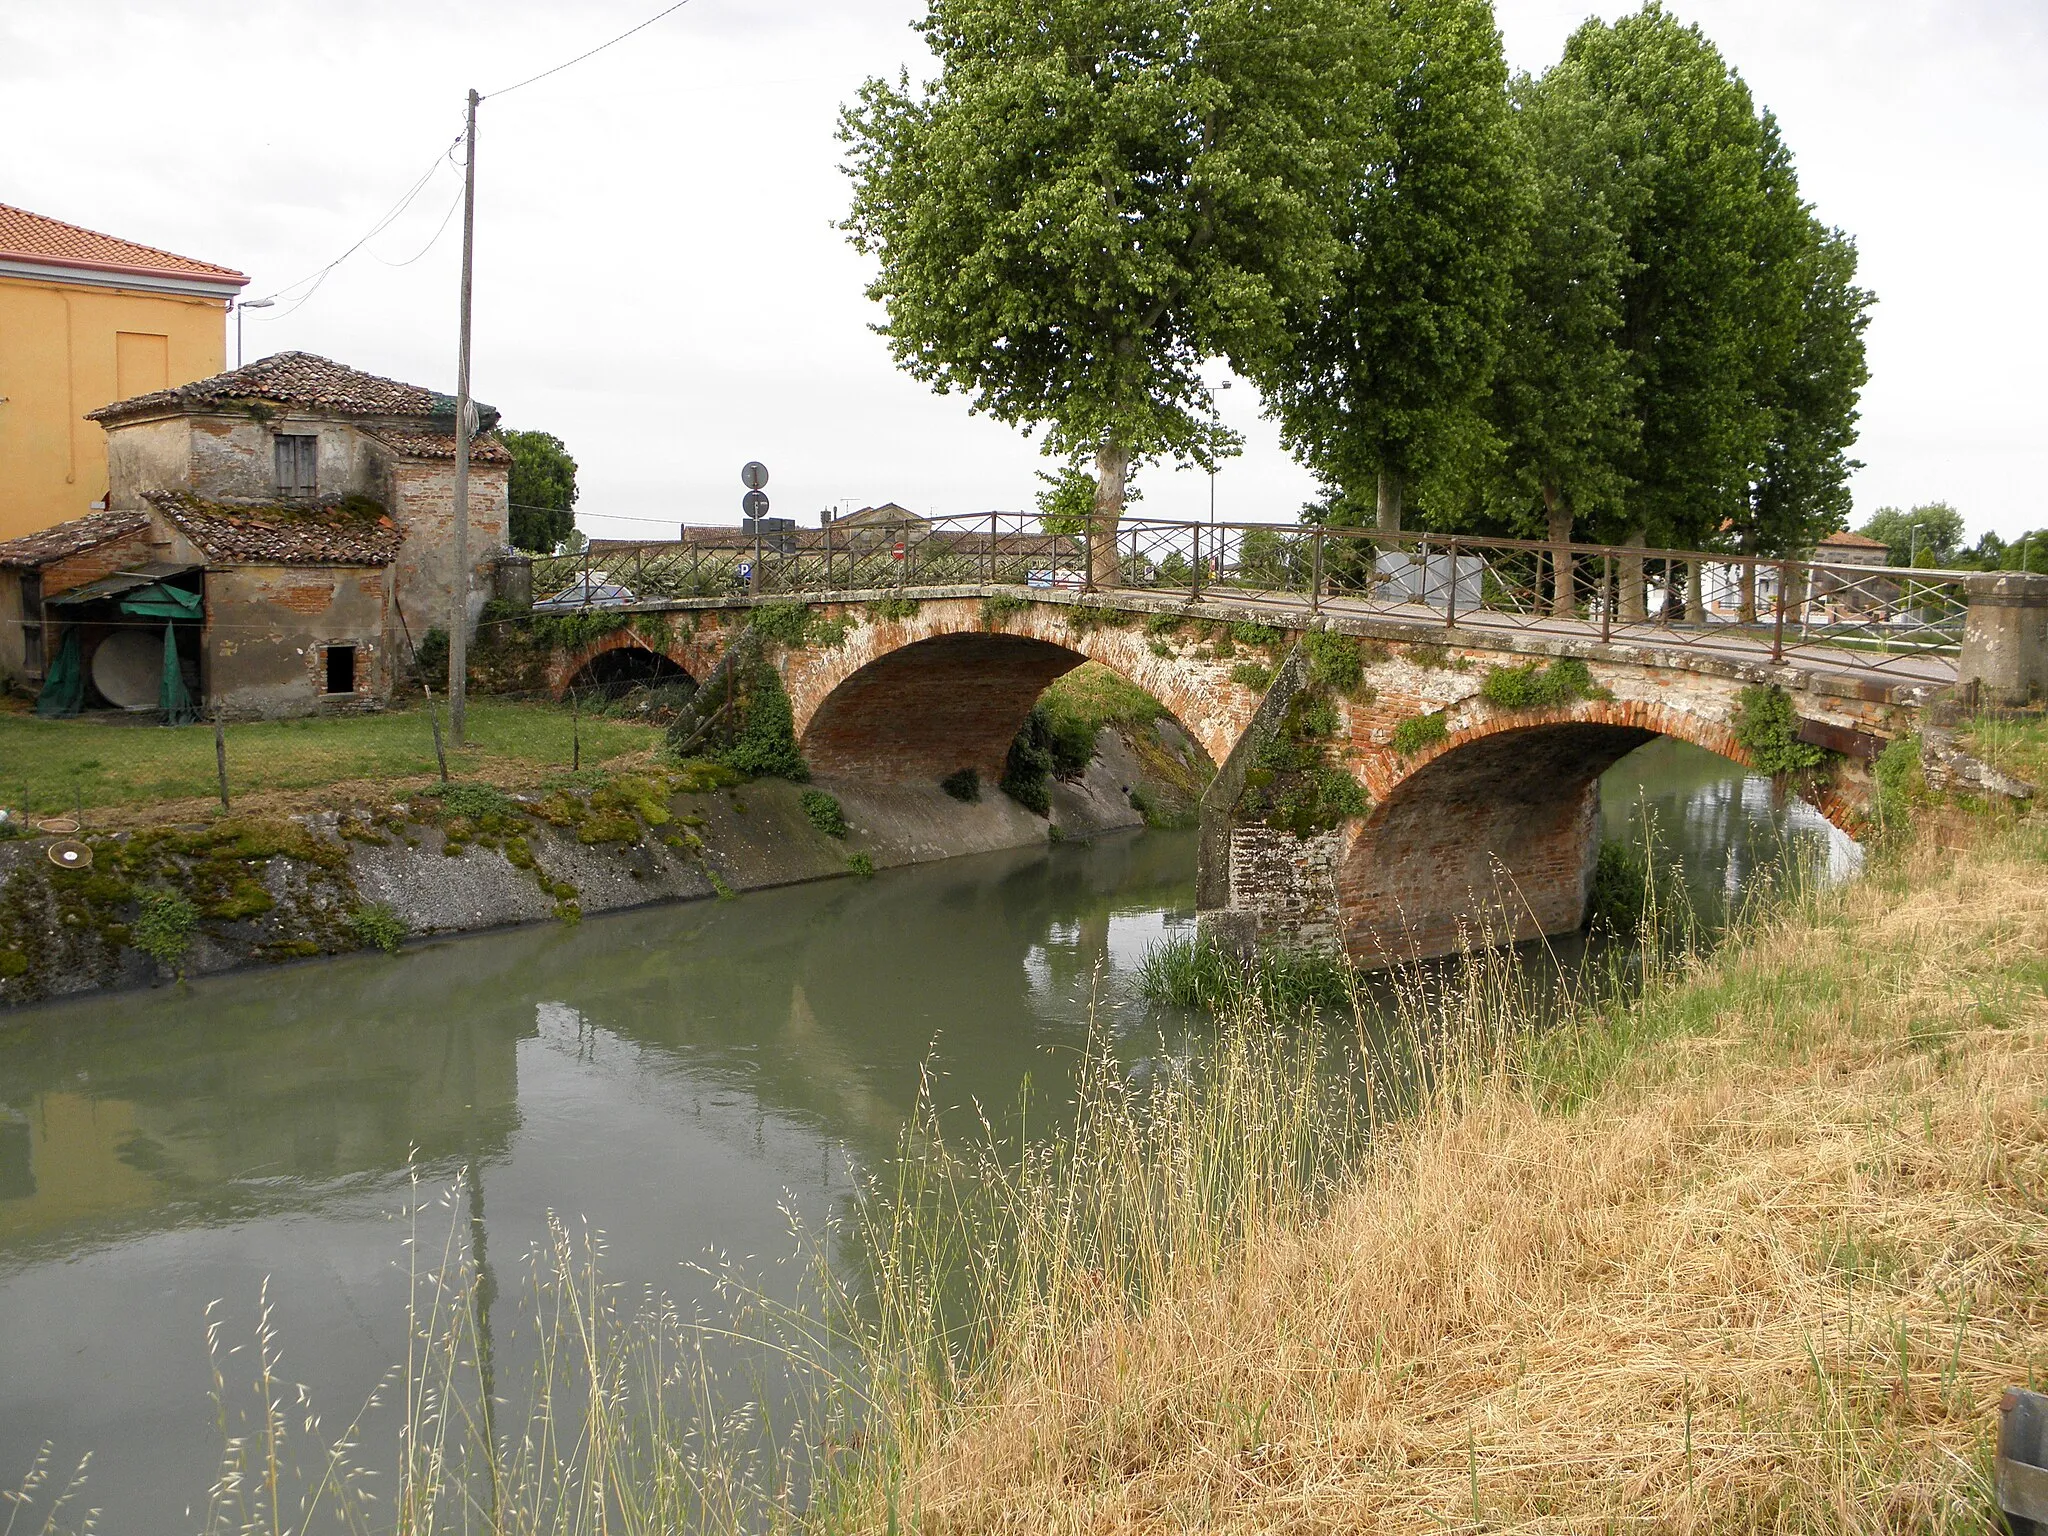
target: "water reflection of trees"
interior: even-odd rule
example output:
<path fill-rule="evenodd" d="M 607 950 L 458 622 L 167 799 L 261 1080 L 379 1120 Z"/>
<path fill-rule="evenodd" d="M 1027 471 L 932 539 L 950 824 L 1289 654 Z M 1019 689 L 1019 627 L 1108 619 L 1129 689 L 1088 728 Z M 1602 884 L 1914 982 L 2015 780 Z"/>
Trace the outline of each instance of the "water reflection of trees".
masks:
<path fill-rule="evenodd" d="M 1061 995 L 1094 966 L 1115 909 L 1191 902 L 1193 854 L 1187 838 L 1119 837 L 1090 848 L 994 855 L 905 871 L 884 880 L 758 893 L 738 902 L 651 909 L 583 924 L 450 942 L 391 961 L 369 958 L 226 978 L 105 1003 L 65 1005 L 20 1018 L 0 1046 L 0 1254 L 94 1243 L 156 1226 L 222 1223 L 273 1210 L 304 1209 L 404 1168 L 414 1150 L 426 1162 L 483 1164 L 503 1156 L 520 1121 L 519 1044 L 537 1038 L 547 1008 L 631 1047 L 633 1070 L 677 1078 L 698 1094 L 741 1093 L 771 1117 L 789 1115 L 866 1161 L 889 1154 L 933 1044 L 959 1098 L 1007 1103 L 1026 1072 L 1047 1077 L 1046 1046 L 1077 1043 L 1085 1019 L 1053 1011 L 1024 984 L 1028 959 L 1056 925 L 1091 936 L 1060 951 Z"/>

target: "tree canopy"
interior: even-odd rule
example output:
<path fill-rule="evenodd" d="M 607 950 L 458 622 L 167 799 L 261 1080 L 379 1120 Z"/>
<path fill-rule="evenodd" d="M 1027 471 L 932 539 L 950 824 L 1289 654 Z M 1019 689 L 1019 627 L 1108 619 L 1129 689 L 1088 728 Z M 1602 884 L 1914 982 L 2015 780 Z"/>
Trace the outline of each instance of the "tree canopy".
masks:
<path fill-rule="evenodd" d="M 1132 465 L 1163 456 L 1207 466 L 1238 443 L 1217 421 L 1200 365 L 1217 355 L 1255 376 L 1289 347 L 1288 310 L 1322 294 L 1341 252 L 1324 200 L 1327 188 L 1347 183 L 1358 136 L 1351 117 L 1360 40 L 1352 0 L 934 0 L 919 27 L 940 68 L 928 86 L 870 79 L 840 121 L 854 193 L 845 230 L 879 268 L 868 293 L 886 309 L 881 331 L 902 368 L 1004 422 L 1043 430 L 1046 452 L 1095 459 L 1097 531 L 1112 534 Z M 1115 580 L 1114 537 L 1096 547 L 1097 578 Z"/>
<path fill-rule="evenodd" d="M 1529 188 L 1528 225 L 1515 267 L 1501 362 L 1494 378 L 1490 412 L 1499 440 L 1499 480 L 1492 497 L 1510 530 L 1521 534 L 1539 526 L 1552 540 L 1566 541 L 1580 519 L 1609 535 L 1621 512 L 1628 483 L 1625 466 L 1641 442 L 1634 408 L 1637 382 L 1620 337 L 1624 284 L 1636 270 L 1621 235 L 1636 210 L 1640 184 L 1621 173 L 1620 151 L 1608 141 L 1610 122 L 1569 64 L 1562 64 L 1542 78 L 1519 77 L 1512 86 Z"/>
<path fill-rule="evenodd" d="M 547 432 L 507 430 L 499 434 L 513 458 L 509 477 L 510 541 L 515 548 L 537 553 L 552 553 L 567 543 L 574 529 L 574 507 L 577 497 L 577 465 L 559 438 Z"/>
<path fill-rule="evenodd" d="M 1939 501 L 1904 509 L 1892 506 L 1879 508 L 1859 531 L 1867 537 L 1880 540 L 1887 544 L 1889 564 L 1902 567 L 1910 564 L 1919 553 L 1930 553 L 1936 565 L 1947 565 L 1960 551 L 1965 529 L 1963 515 L 1948 503 Z"/>
<path fill-rule="evenodd" d="M 1534 203 L 1492 408 L 1500 452 L 1494 513 L 1512 526 L 1542 519 L 1553 539 L 1570 529 L 1599 538 L 1780 553 L 1802 548 L 1846 523 L 1858 397 L 1867 377 L 1863 340 L 1872 295 L 1857 286 L 1854 243 L 1821 223 L 1800 196 L 1795 168 L 1777 125 L 1710 41 L 1653 2 L 1629 17 L 1584 23 L 1551 70 L 1514 88 Z"/>
<path fill-rule="evenodd" d="M 1526 199 L 1507 93 L 1507 74 L 1489 0 L 1375 0 L 1372 48 L 1362 53 L 1369 84 L 1357 166 L 1335 201 L 1335 226 L 1343 248 L 1333 290 L 1295 308 L 1293 348 L 1257 378 L 1288 442 L 1333 491 L 1331 519 L 1356 522 L 1371 505 L 1382 527 L 1399 528 L 1406 489 L 1418 473 L 1467 459 L 1481 420 L 1478 409 L 1499 356 Z"/>

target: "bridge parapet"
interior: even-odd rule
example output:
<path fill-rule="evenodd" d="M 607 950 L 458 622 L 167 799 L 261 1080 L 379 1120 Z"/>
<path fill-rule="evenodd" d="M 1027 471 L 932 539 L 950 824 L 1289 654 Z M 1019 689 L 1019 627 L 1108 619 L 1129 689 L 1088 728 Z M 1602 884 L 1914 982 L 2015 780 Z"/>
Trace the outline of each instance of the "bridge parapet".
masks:
<path fill-rule="evenodd" d="M 898 519 L 749 536 L 732 529 L 685 529 L 683 539 L 656 543 L 593 543 L 581 552 L 536 561 L 533 580 L 543 609 L 600 594 L 632 606 L 729 602 L 777 596 L 820 601 L 972 594 L 1017 588 L 1041 598 L 1123 603 L 1142 597 L 1202 609 L 1218 603 L 1257 609 L 1271 622 L 1297 629 L 1364 617 L 1411 631 L 1441 628 L 1448 639 L 1496 634 L 1503 649 L 1538 648 L 1547 641 L 1700 654 L 1751 665 L 1815 669 L 1920 687 L 1976 683 L 1983 697 L 2007 700 L 2048 685 L 2048 620 L 2018 616 L 2048 607 L 2048 578 L 1901 568 L 1742 554 L 1290 525 L 1123 519 L 1113 534 L 1117 560 L 1091 564 L 1089 547 L 1109 534 L 1049 532 L 1031 515 L 993 513 L 964 517 Z M 1097 587 L 1090 570 L 1114 567 L 1123 584 Z"/>

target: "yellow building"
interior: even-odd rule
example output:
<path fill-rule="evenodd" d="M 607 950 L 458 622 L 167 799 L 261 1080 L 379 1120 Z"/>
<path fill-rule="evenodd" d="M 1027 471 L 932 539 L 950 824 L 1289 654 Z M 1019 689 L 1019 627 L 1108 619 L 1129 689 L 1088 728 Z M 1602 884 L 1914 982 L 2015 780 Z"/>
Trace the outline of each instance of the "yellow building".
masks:
<path fill-rule="evenodd" d="M 232 269 L 182 257 L 0 204 L 0 541 L 83 516 L 107 495 L 108 471 L 104 432 L 86 414 L 110 403 L 215 375 L 225 368 L 226 314 L 247 278 Z"/>

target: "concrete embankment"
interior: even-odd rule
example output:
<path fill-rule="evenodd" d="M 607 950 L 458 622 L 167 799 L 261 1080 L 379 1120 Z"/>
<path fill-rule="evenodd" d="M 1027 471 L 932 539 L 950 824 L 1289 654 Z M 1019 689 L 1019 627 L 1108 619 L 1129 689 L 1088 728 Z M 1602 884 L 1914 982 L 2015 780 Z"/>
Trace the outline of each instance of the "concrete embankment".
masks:
<path fill-rule="evenodd" d="M 1148 770 L 1160 740 L 1132 744 L 1106 728 L 1096 760 L 1079 780 L 1052 783 L 1050 816 L 1038 816 L 992 788 L 966 804 L 936 786 L 761 780 L 712 786 L 684 771 L 617 777 L 591 788 L 559 787 L 520 794 L 466 784 L 373 806 L 292 817 L 224 818 L 209 825 L 71 838 L 91 852 L 84 867 L 61 868 L 51 857 L 55 838 L 0 842 L 0 1009 L 342 952 L 413 937 L 462 933 L 537 921 L 564 921 L 650 903 L 699 899 L 1142 826 L 1142 806 L 1172 806 L 1179 789 Z M 804 801 L 820 792 L 837 802 L 845 836 L 820 830 Z"/>

